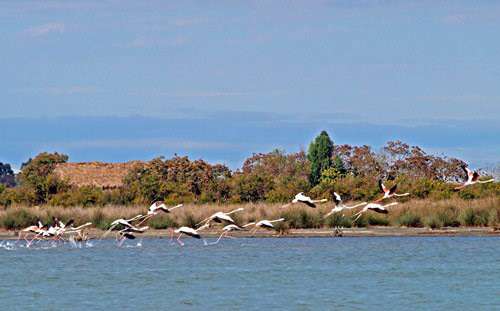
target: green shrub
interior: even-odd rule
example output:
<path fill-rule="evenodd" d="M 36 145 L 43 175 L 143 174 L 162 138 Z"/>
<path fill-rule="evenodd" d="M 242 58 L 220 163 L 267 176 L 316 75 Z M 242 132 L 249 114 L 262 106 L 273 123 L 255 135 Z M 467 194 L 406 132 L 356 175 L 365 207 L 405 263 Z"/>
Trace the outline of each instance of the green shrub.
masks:
<path fill-rule="evenodd" d="M 195 217 L 192 213 L 185 213 L 183 218 L 182 221 L 181 225 L 193 228 L 197 227 L 195 226 L 203 219 L 199 219 Z"/>
<path fill-rule="evenodd" d="M 438 229 L 442 227 L 443 227 L 443 223 L 441 219 L 436 215 L 432 215 L 425 218 L 424 221 L 425 226 L 426 226 L 433 229 Z"/>
<path fill-rule="evenodd" d="M 2 218 L 2 222 L 1 223 L 3 228 L 10 230 L 15 229 L 21 229 L 27 227 L 36 223 L 37 217 L 32 213 L 25 208 L 19 209 L 9 209 Z"/>
<path fill-rule="evenodd" d="M 406 211 L 397 218 L 397 222 L 400 226 L 413 227 L 422 227 L 422 222 L 420 216 L 417 215 L 409 211 Z"/>
<path fill-rule="evenodd" d="M 368 225 L 368 223 L 367 216 L 364 214 L 360 217 L 355 221 L 354 220 L 352 225 L 358 227 L 367 227 Z"/>
<path fill-rule="evenodd" d="M 375 214 L 369 214 L 367 217 L 367 219 L 368 225 L 375 226 L 388 226 L 390 222 L 389 221 L 386 217 Z"/>
<path fill-rule="evenodd" d="M 106 220 L 104 213 L 100 209 L 96 209 L 92 214 L 90 222 L 91 221 L 92 222 L 94 226 L 100 229 L 106 230 L 109 228 L 110 224 L 110 222 Z"/>
<path fill-rule="evenodd" d="M 161 229 L 174 228 L 178 226 L 176 222 L 172 220 L 172 218 L 167 215 L 159 215 L 161 216 L 156 216 L 149 220 L 147 225 L 151 228 L 154 229 Z"/>
<path fill-rule="evenodd" d="M 499 224 L 499 220 L 498 209 L 491 209 L 488 216 L 488 225 L 492 227 L 494 227 L 498 225 Z"/>
<path fill-rule="evenodd" d="M 286 219 L 288 224 L 290 228 L 298 229 L 305 228 L 319 228 L 322 226 L 323 222 L 322 218 L 318 213 L 314 213 L 307 211 L 303 209 L 297 209 L 291 208 L 282 214 L 282 217 Z"/>
<path fill-rule="evenodd" d="M 460 222 L 457 218 L 457 217 L 456 213 L 452 210 L 445 212 L 439 212 L 435 215 L 441 223 L 443 227 L 458 227 L 460 226 Z"/>
<path fill-rule="evenodd" d="M 460 222 L 463 226 L 474 226 L 475 220 L 475 213 L 473 209 L 471 208 L 466 208 L 468 209 L 465 209 L 459 214 L 459 218 Z"/>
<path fill-rule="evenodd" d="M 349 228 L 352 226 L 352 222 L 350 218 L 343 215 L 339 213 L 336 213 L 332 215 L 325 219 L 325 225 L 330 228 L 340 227 L 345 228 Z"/>

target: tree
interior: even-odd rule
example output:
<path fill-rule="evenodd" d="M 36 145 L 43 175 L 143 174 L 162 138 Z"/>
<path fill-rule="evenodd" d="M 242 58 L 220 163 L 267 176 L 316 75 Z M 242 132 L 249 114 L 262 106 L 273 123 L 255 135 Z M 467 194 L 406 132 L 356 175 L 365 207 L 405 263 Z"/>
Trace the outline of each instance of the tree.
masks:
<path fill-rule="evenodd" d="M 326 131 L 322 131 L 310 144 L 307 157 L 311 164 L 311 170 L 309 180 L 312 186 L 314 186 L 318 184 L 320 180 L 322 171 L 331 167 L 332 163 L 333 143 Z"/>
<path fill-rule="evenodd" d="M 11 168 L 10 164 L 0 162 L 0 184 L 2 184 L 6 186 L 11 187 L 15 186 L 15 175 L 12 169 Z"/>
<path fill-rule="evenodd" d="M 34 202 L 30 203 L 41 204 L 46 203 L 51 195 L 58 193 L 63 185 L 63 182 L 59 180 L 52 173 L 57 164 L 67 162 L 69 156 L 57 153 L 48 153 L 44 152 L 37 155 L 34 159 L 30 159 L 28 162 L 23 164 L 20 176 L 21 186 L 25 188 L 29 192 L 34 193 Z"/>
<path fill-rule="evenodd" d="M 345 176 L 347 172 L 343 161 L 341 157 L 339 156 L 335 156 L 333 162 L 333 167 L 340 176 Z"/>

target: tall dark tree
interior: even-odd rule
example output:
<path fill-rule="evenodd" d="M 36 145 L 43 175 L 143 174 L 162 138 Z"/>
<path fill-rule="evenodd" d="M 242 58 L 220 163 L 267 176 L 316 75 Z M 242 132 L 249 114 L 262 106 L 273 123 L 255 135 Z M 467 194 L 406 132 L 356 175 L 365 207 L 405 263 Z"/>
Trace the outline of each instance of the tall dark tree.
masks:
<path fill-rule="evenodd" d="M 0 184 L 3 184 L 10 187 L 15 186 L 15 176 L 10 164 L 0 162 Z"/>
<path fill-rule="evenodd" d="M 331 167 L 332 163 L 333 143 L 326 131 L 322 131 L 314 140 L 309 146 L 308 153 L 307 157 L 311 164 L 311 170 L 309 180 L 313 187 L 319 183 L 322 171 Z"/>

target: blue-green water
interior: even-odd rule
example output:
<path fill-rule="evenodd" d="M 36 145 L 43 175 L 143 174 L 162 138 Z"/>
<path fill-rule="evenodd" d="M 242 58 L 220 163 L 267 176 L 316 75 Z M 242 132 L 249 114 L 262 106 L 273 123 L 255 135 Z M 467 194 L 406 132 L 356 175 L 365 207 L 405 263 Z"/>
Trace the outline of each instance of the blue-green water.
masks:
<path fill-rule="evenodd" d="M 256 310 L 260 309 L 315 310 L 386 310 L 390 309 L 423 310 L 500 310 L 500 237 L 452 237 L 402 238 L 388 237 L 384 238 L 299 238 L 227 239 L 216 245 L 206 246 L 199 240 L 186 239 L 186 246 L 170 245 L 166 239 L 144 239 L 140 247 L 135 240 L 118 249 L 113 241 L 94 241 L 92 247 L 74 248 L 69 245 L 54 247 L 49 243 L 35 245 L 31 250 L 12 245 L 12 241 L 0 241 L 0 300 L 2 310 L 211 310 Z"/>

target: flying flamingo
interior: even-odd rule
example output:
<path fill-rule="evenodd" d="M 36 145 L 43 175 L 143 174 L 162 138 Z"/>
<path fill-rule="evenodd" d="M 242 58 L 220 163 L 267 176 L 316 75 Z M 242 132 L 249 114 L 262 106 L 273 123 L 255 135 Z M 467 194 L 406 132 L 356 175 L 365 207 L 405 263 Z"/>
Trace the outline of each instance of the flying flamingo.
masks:
<path fill-rule="evenodd" d="M 235 222 L 232 217 L 228 216 L 234 213 L 239 212 L 244 210 L 244 208 L 238 208 L 227 213 L 223 212 L 217 212 L 211 215 L 210 217 L 206 218 L 198 223 L 197 225 L 199 225 L 202 223 L 213 221 L 217 223 L 221 223 L 226 222 L 230 224 L 235 224 Z"/>
<path fill-rule="evenodd" d="M 82 240 L 86 240 L 86 236 L 82 229 L 84 229 L 90 226 L 92 226 L 92 222 L 88 222 L 78 227 L 69 226 L 71 227 L 67 228 L 67 223 L 66 225 L 66 229 L 65 233 L 68 234 L 70 234 L 70 239 L 73 237 L 71 234 L 77 233 L 77 239 Z"/>
<path fill-rule="evenodd" d="M 216 241 L 210 244 L 211 245 L 217 244 L 223 237 L 229 237 L 229 232 L 236 231 L 240 231 L 245 230 L 246 227 L 249 226 L 253 225 L 255 223 L 249 223 L 249 224 L 242 226 L 241 227 L 235 224 L 230 224 L 222 228 L 222 232 L 223 231 Z"/>
<path fill-rule="evenodd" d="M 111 223 L 109 229 L 105 232 L 101 238 L 101 239 L 105 237 L 116 227 L 120 225 L 124 226 L 125 227 L 134 227 L 134 224 L 133 226 L 132 222 L 140 220 L 144 218 L 144 216 L 140 214 L 129 219 L 125 219 L 121 218 L 117 219 L 112 222 Z"/>
<path fill-rule="evenodd" d="M 183 206 L 183 204 L 179 204 L 173 207 L 167 207 L 163 201 L 157 201 L 152 204 L 149 208 L 147 214 L 142 221 L 137 224 L 140 225 L 152 217 L 158 214 L 160 211 L 165 213 L 169 213 L 173 210 L 175 209 Z"/>
<path fill-rule="evenodd" d="M 301 193 L 296 194 L 294 198 L 291 203 L 285 205 L 281 207 L 284 208 L 288 207 L 293 204 L 300 203 L 304 204 L 310 207 L 314 208 L 316 207 L 316 203 L 324 203 L 328 201 L 327 199 L 314 200 L 310 198 L 310 197 L 303 194 L 303 192 L 299 192 Z"/>
<path fill-rule="evenodd" d="M 389 207 L 399 204 L 396 202 L 392 202 L 394 203 L 391 203 L 384 205 L 377 203 L 370 203 L 365 206 L 362 210 L 354 215 L 352 216 L 358 216 L 353 220 L 353 224 L 357 219 L 359 219 L 363 213 L 369 210 L 379 213 L 386 214 L 388 213 L 387 207 Z"/>
<path fill-rule="evenodd" d="M 375 203 L 381 202 L 382 201 L 388 198 L 394 197 L 394 196 L 398 197 L 407 196 L 411 194 L 409 193 L 398 194 L 396 193 L 397 185 L 398 184 L 396 184 L 389 189 L 383 184 L 382 180 L 379 180 L 378 183 L 380 189 L 382 193 L 384 193 L 383 197 L 375 201 Z"/>
<path fill-rule="evenodd" d="M 27 238 L 29 235 L 30 234 L 37 235 L 41 233 L 46 227 L 46 225 L 45 227 L 39 219 L 37 222 L 37 225 L 33 225 L 20 230 L 18 237 L 18 239 L 19 241 L 22 237 L 28 244 L 29 242 Z"/>
<path fill-rule="evenodd" d="M 207 223 L 206 223 L 202 226 L 196 229 L 194 229 L 190 227 L 183 226 L 174 231 L 175 233 L 179 233 L 179 235 L 176 241 L 180 244 L 178 245 L 184 246 L 184 243 L 180 240 L 182 235 L 184 234 L 197 239 L 201 239 L 201 236 L 199 232 L 200 231 L 204 229 L 209 228 L 210 225 L 208 221 Z M 204 243 L 206 244 L 206 242 L 204 239 Z"/>
<path fill-rule="evenodd" d="M 466 172 L 467 179 L 464 183 L 459 186 L 455 187 L 454 190 L 460 190 L 468 186 L 473 185 L 477 183 L 481 183 L 480 184 L 493 182 L 495 181 L 493 178 L 488 180 L 480 181 L 479 179 L 480 175 L 477 171 L 473 171 L 464 165 L 461 165 L 462 169 Z"/>
<path fill-rule="evenodd" d="M 118 246 L 122 246 L 123 242 L 127 239 L 134 239 L 136 238 L 134 234 L 135 233 L 142 233 L 149 229 L 150 228 L 148 226 L 140 227 L 140 228 L 134 227 L 127 227 L 119 231 L 117 234 L 116 240 L 118 241 Z"/>
<path fill-rule="evenodd" d="M 44 238 L 52 238 L 56 240 L 60 238 L 58 234 L 58 233 L 60 229 L 60 222 L 57 217 L 53 217 L 53 224 L 48 227 L 48 229 L 42 228 L 38 230 L 38 231 L 28 243 L 27 241 L 27 247 L 30 247 L 34 240 L 40 240 Z M 41 224 L 41 222 L 39 222 L 39 227 Z"/>
<path fill-rule="evenodd" d="M 324 216 L 324 218 L 326 218 L 333 214 L 341 211 L 345 209 L 354 209 L 368 204 L 367 202 L 363 202 L 355 205 L 353 206 L 345 206 L 343 202 L 340 195 L 335 192 L 334 193 L 334 200 L 336 205 L 335 206 L 331 211 Z"/>
<path fill-rule="evenodd" d="M 286 219 L 284 218 L 279 218 L 281 219 L 271 220 L 263 220 L 256 222 L 258 223 L 253 222 L 249 223 L 244 226 L 245 227 L 254 225 L 255 226 L 253 230 L 251 231 L 253 235 L 254 234 L 255 234 L 258 229 L 258 228 L 275 229 L 275 228 L 272 223 L 284 221 Z"/>

